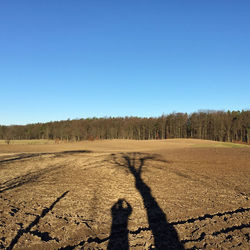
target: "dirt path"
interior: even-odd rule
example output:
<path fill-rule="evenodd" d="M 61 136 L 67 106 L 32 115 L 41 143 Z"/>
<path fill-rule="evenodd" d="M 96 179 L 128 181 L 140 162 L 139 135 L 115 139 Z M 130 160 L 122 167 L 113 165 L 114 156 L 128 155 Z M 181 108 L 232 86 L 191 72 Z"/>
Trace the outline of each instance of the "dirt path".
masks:
<path fill-rule="evenodd" d="M 104 147 L 85 146 L 83 151 L 74 146 L 70 151 L 67 145 L 55 150 L 33 151 L 23 153 L 18 150 L 0 153 L 0 236 L 0 247 L 10 249 L 129 249 L 147 249 L 154 248 L 161 249 L 224 248 L 247 249 L 249 245 L 250 219 L 250 204 L 249 200 L 250 190 L 250 148 L 227 148 L 199 147 L 195 148 L 183 143 L 183 147 L 168 147 L 153 143 L 150 147 L 135 143 L 130 147 L 120 147 L 109 142 L 110 146 Z"/>

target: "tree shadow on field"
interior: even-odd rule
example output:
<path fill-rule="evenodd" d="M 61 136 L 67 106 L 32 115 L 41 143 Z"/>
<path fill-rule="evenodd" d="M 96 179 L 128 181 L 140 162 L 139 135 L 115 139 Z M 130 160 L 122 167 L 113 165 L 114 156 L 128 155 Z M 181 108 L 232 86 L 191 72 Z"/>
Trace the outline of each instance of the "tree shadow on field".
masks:
<path fill-rule="evenodd" d="M 25 234 L 29 233 L 40 237 L 44 241 L 55 240 L 58 242 L 60 241 L 56 238 L 51 238 L 48 233 L 40 232 L 38 230 L 34 231 L 31 231 L 32 228 L 39 224 L 40 220 L 46 216 L 50 211 L 52 211 L 55 205 L 68 194 L 69 191 L 66 191 L 53 202 L 50 206 L 43 209 L 40 215 L 36 215 L 35 219 L 25 228 L 23 228 L 22 225 L 20 230 L 19 229 L 16 235 L 12 240 L 10 244 L 6 249 L 9 250 L 13 249 L 18 242 L 21 237 Z M 23 225 L 22 223 L 20 224 Z"/>
<path fill-rule="evenodd" d="M 36 182 L 38 179 L 46 175 L 50 174 L 55 171 L 61 168 L 61 166 L 52 166 L 54 167 L 50 167 L 27 173 L 28 174 L 21 175 L 8 180 L 2 183 L 0 183 L 0 194 L 4 192 L 9 190 L 14 189 L 23 185 Z"/>
<path fill-rule="evenodd" d="M 158 204 L 156 200 L 152 195 L 150 187 L 144 182 L 141 176 L 143 167 L 146 161 L 155 159 L 155 155 L 148 155 L 137 153 L 133 153 L 131 154 L 122 154 L 118 161 L 115 155 L 113 155 L 113 159 L 116 164 L 121 167 L 128 169 L 130 173 L 134 176 L 135 184 L 136 189 L 139 191 L 143 200 L 144 207 L 146 211 L 150 230 L 151 230 L 154 237 L 154 244 L 156 249 L 185 249 L 179 239 L 178 234 L 172 224 L 168 223 L 166 215 L 163 211 Z M 136 162 L 139 162 L 138 166 L 136 166 Z"/>
<path fill-rule="evenodd" d="M 59 157 L 67 155 L 83 154 L 87 153 L 91 153 L 93 151 L 87 150 L 69 150 L 67 151 L 51 152 L 33 153 L 26 153 L 16 154 L 11 156 L 3 157 L 0 158 L 0 164 L 3 163 L 13 162 L 18 161 L 24 160 L 41 156 L 50 155 L 55 157 Z"/>

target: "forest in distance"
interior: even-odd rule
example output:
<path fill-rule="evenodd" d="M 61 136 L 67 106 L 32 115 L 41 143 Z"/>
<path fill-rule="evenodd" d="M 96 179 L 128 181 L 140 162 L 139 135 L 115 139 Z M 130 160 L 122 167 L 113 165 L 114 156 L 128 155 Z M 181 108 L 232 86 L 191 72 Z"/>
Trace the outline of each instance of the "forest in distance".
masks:
<path fill-rule="evenodd" d="M 128 139 L 143 140 L 158 139 L 181 138 L 193 138 L 229 142 L 240 142 L 250 144 L 250 110 L 230 111 L 196 112 L 191 114 L 183 113 L 172 113 L 167 115 L 163 115 L 159 117 L 144 118 L 136 117 L 122 117 L 94 118 L 67 120 L 23 125 L 0 126 L 0 139 L 4 140 L 39 139 L 47 139 L 73 141 L 107 139 Z"/>

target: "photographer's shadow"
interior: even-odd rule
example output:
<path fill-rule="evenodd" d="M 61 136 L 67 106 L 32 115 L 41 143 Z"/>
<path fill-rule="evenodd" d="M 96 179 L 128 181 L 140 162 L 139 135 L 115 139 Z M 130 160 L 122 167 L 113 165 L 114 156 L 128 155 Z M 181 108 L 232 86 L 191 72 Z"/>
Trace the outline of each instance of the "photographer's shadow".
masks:
<path fill-rule="evenodd" d="M 110 238 L 109 243 L 107 249 L 111 250 L 116 249 L 121 249 L 126 250 L 124 249 L 129 249 L 128 232 L 128 219 L 132 212 L 132 208 L 129 203 L 125 200 L 124 199 L 120 199 L 112 206 L 111 210 L 112 218 L 112 222 Z"/>

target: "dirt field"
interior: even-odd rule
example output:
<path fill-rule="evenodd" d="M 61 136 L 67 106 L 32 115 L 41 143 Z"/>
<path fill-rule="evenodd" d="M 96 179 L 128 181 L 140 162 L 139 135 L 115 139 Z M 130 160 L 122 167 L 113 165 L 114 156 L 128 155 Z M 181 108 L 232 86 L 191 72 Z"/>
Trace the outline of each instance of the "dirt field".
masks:
<path fill-rule="evenodd" d="M 249 249 L 250 215 L 250 147 L 199 140 L 176 140 L 159 141 L 129 141 L 121 140 L 39 145 L 0 145 L 0 248 L 15 249 L 156 249 L 212 249 L 222 248 Z"/>

